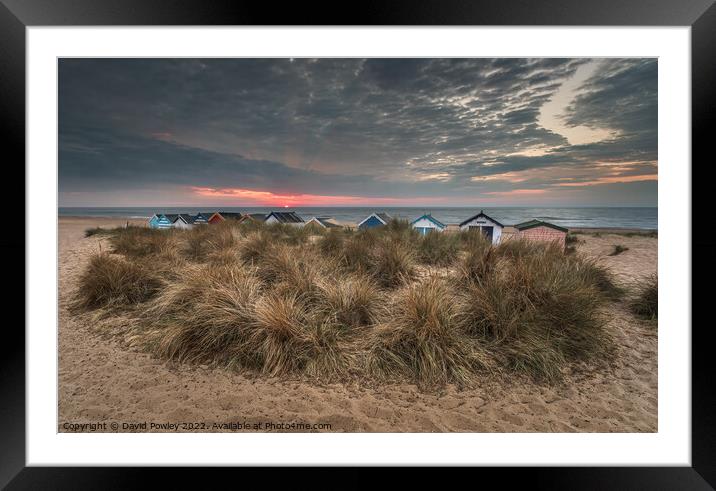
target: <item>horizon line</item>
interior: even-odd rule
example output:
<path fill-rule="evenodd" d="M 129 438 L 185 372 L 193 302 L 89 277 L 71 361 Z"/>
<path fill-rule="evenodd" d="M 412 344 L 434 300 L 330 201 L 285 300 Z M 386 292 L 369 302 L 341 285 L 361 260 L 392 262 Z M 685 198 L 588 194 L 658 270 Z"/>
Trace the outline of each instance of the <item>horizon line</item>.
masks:
<path fill-rule="evenodd" d="M 108 209 L 155 208 L 221 208 L 225 209 L 234 208 L 250 208 L 273 209 L 278 210 L 300 208 L 315 208 L 319 209 L 332 208 L 344 208 L 349 209 L 364 208 L 368 209 L 385 208 L 400 208 L 413 209 L 417 208 L 428 209 L 453 209 L 457 208 L 472 209 L 480 208 L 484 209 L 505 208 L 658 208 L 658 205 L 504 205 L 500 206 L 490 205 L 473 205 L 467 206 L 463 205 L 449 206 L 423 206 L 419 205 L 411 206 L 330 206 L 293 206 L 289 207 L 279 206 L 247 206 L 187 205 L 143 205 L 121 206 L 86 206 L 58 206 L 58 209 L 85 209 L 89 208 Z"/>

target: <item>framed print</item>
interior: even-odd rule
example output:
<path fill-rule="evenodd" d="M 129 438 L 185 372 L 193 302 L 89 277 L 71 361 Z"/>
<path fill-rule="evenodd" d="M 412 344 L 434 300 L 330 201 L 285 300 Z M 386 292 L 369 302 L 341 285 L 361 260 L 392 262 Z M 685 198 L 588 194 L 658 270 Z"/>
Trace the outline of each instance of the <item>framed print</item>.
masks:
<path fill-rule="evenodd" d="M 24 202 L 24 233 L 7 231 L 3 239 L 11 271 L 25 257 L 25 331 L 9 328 L 2 373 L 6 423 L 1 480 L 11 488 L 96 486 L 106 479 L 123 486 L 138 478 L 136 469 L 82 469 L 78 467 L 319 465 L 528 466 L 520 475 L 556 487 L 677 487 L 708 490 L 714 483 L 712 395 L 704 351 L 709 347 L 691 308 L 709 289 L 692 288 L 692 263 L 703 277 L 712 271 L 714 238 L 698 219 L 709 207 L 693 199 L 707 180 L 692 162 L 704 158 L 715 83 L 712 67 L 716 11 L 711 2 L 516 5 L 509 12 L 488 2 L 447 5 L 370 5 L 345 22 L 317 21 L 310 11 L 271 13 L 228 3 L 174 9 L 160 2 L 118 8 L 103 2 L 4 2 L 2 8 L 2 113 L 8 149 L 16 151 L 6 166 L 25 182 L 23 198 L 7 196 L 8 211 Z M 12 288 L 6 306 L 20 305 L 20 288 Z"/>

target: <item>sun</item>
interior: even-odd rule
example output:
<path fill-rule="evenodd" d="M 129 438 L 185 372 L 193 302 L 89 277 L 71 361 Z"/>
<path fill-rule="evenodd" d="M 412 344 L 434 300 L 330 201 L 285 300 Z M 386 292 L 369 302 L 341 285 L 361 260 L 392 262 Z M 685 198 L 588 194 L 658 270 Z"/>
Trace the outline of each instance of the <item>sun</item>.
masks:
<path fill-rule="evenodd" d="M 289 206 L 287 205 L 282 206 L 285 208 L 289 208 Z"/>

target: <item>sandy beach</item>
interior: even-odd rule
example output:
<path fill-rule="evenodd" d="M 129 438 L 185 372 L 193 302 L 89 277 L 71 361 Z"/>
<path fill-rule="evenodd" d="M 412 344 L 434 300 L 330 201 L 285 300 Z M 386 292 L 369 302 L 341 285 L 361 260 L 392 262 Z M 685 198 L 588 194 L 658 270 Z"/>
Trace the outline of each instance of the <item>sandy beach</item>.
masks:
<path fill-rule="evenodd" d="M 103 336 L 91 323 L 69 314 L 68 305 L 79 277 L 92 253 L 109 248 L 107 240 L 97 236 L 85 238 L 83 230 L 99 226 L 109 228 L 126 224 L 126 219 L 60 217 L 59 222 L 59 432 L 72 431 L 75 423 L 118 422 L 118 431 L 175 431 L 171 429 L 151 426 L 172 423 L 203 423 L 195 428 L 185 427 L 184 431 L 232 431 L 230 423 L 262 424 L 261 431 L 404 432 L 657 432 L 657 333 L 653 325 L 635 318 L 622 303 L 611 305 L 609 328 L 618 346 L 614 362 L 597 370 L 575 369 L 558 385 L 537 384 L 523 379 L 486 379 L 484 385 L 464 391 L 450 385 L 438 393 L 422 392 L 413 384 L 394 384 L 375 386 L 335 384 L 319 385 L 299 380 L 256 377 L 220 369 L 167 362 L 127 345 L 114 337 Z M 578 252 L 597 257 L 615 273 L 619 283 L 625 286 L 657 271 L 657 238 L 647 236 L 623 235 L 624 231 L 602 231 L 598 234 L 579 233 Z M 318 425 L 301 429 L 266 427 L 265 423 Z M 629 250 L 613 257 L 608 255 L 618 243 Z M 141 425 L 122 428 L 123 423 Z"/>

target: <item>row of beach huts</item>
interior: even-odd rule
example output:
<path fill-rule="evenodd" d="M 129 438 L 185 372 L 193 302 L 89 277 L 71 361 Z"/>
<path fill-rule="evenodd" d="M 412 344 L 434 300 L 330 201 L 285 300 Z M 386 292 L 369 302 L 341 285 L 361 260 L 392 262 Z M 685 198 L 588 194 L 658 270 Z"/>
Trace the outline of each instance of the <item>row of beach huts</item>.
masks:
<path fill-rule="evenodd" d="M 458 224 L 445 224 L 427 213 L 409 223 L 422 235 L 435 232 L 468 231 L 473 230 L 481 233 L 495 244 L 499 244 L 503 237 L 517 237 L 535 241 L 556 242 L 564 247 L 568 229 L 543 221 L 534 219 L 510 226 L 504 225 L 481 211 Z M 249 222 L 268 224 L 286 224 L 296 226 L 308 226 L 326 229 L 332 228 L 349 227 L 328 216 L 315 216 L 305 220 L 293 211 L 273 211 L 269 213 L 218 212 L 202 212 L 195 214 L 172 214 L 156 213 L 148 221 L 149 228 L 165 229 L 169 228 L 190 229 L 195 226 L 215 224 L 228 220 L 232 220 L 238 223 Z M 357 224 L 358 230 L 384 226 L 393 218 L 388 214 L 383 212 L 374 212 Z"/>

